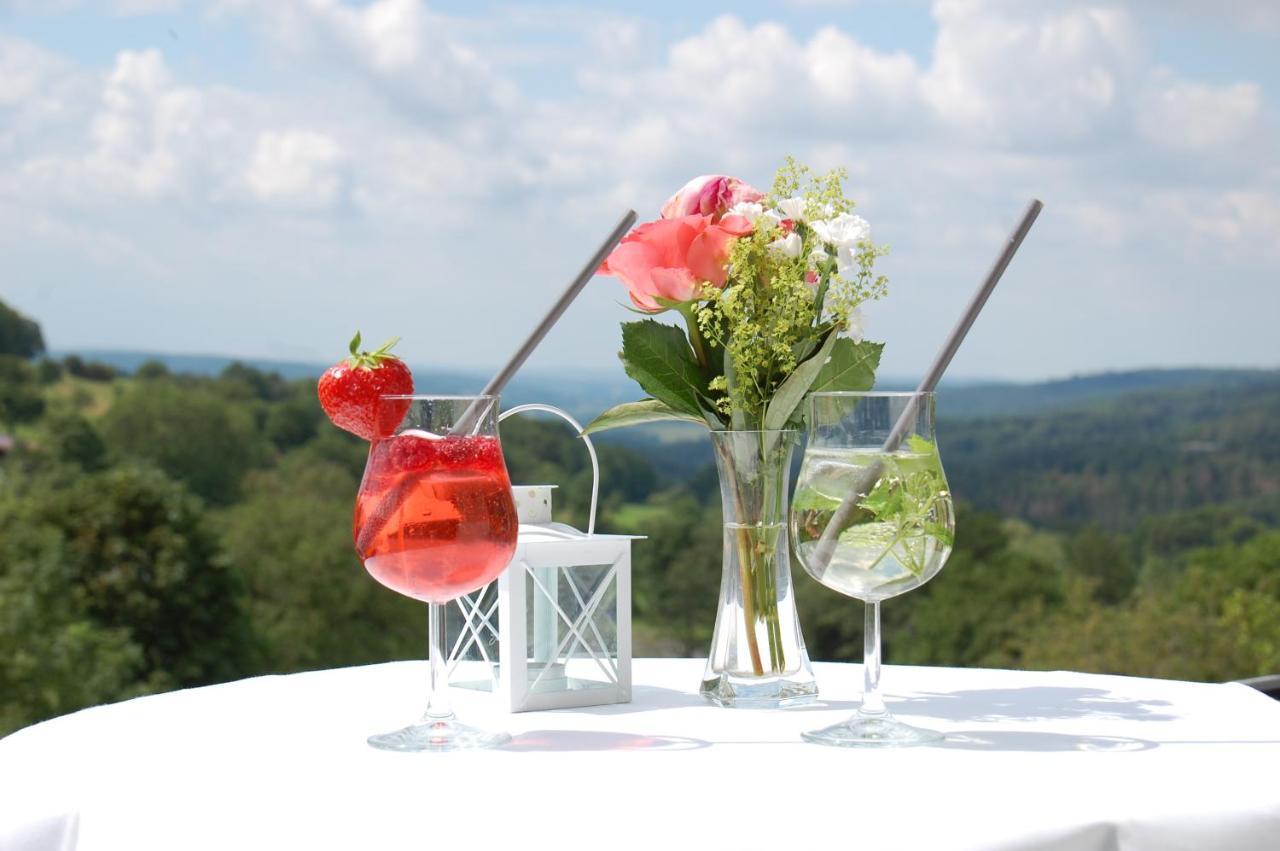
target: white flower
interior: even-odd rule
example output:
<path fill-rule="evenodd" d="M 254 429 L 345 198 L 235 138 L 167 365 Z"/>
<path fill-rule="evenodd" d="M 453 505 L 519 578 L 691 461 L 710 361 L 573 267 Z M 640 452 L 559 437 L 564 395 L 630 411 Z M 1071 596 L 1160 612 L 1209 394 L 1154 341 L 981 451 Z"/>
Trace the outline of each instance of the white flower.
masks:
<path fill-rule="evenodd" d="M 808 264 L 813 267 L 817 267 L 827 262 L 831 256 L 827 249 L 823 246 L 817 246 L 813 248 L 808 257 Z"/>
<path fill-rule="evenodd" d="M 842 213 L 832 218 L 814 221 L 810 224 L 816 235 L 823 241 L 841 249 L 869 239 L 870 232 L 868 223 L 860 217 L 847 213 Z"/>
<path fill-rule="evenodd" d="M 762 204 L 754 202 L 739 202 L 729 209 L 725 215 L 737 215 L 746 218 L 753 226 L 767 230 L 777 226 L 781 221 L 781 217 L 775 211 L 765 210 Z"/>
<path fill-rule="evenodd" d="M 793 232 L 786 236 L 769 243 L 767 247 L 770 251 L 789 259 L 794 259 L 799 257 L 803 247 L 803 243 L 799 235 Z"/>
<path fill-rule="evenodd" d="M 837 251 L 837 274 L 846 280 L 853 280 L 859 273 L 861 268 L 857 258 L 856 244 L 840 245 Z"/>
<path fill-rule="evenodd" d="M 793 197 L 778 202 L 778 209 L 784 217 L 796 221 L 801 222 L 805 221 L 806 202 L 803 197 Z"/>

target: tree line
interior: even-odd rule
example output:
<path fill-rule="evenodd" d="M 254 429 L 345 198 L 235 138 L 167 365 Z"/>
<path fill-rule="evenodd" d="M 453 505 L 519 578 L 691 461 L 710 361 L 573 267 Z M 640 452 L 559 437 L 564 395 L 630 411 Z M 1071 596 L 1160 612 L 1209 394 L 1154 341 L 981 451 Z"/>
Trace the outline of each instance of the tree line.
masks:
<path fill-rule="evenodd" d="M 365 444 L 326 423 L 312 385 L 234 363 L 215 378 L 173 374 L 157 361 L 124 376 L 101 364 L 43 358 L 38 326 L 34 336 L 0 329 L 0 432 L 13 441 L 0 459 L 0 733 L 86 705 L 246 676 L 423 657 L 424 608 L 379 586 L 365 574 L 351 547 L 351 510 L 365 460 Z M 887 659 L 899 663 L 1078 669 L 1214 680 L 1280 671 L 1280 501 L 1254 478 L 1190 507 L 1131 503 L 1124 523 L 1095 523 L 970 503 L 960 507 L 956 552 L 938 580 L 885 606 Z M 651 453 L 624 445 L 599 445 L 602 466 L 601 529 L 647 535 L 632 548 L 636 655 L 703 655 L 709 644 L 720 580 L 721 534 L 718 490 L 714 468 L 678 469 L 653 463 Z M 561 422 L 521 418 L 503 424 L 503 443 L 514 482 L 557 483 L 558 518 L 583 526 L 591 474 L 581 443 Z M 1020 487 L 1037 462 L 1048 492 L 1073 457 L 1041 433 L 996 420 L 981 431 L 1005 452 L 1021 451 L 1007 435 L 1024 434 L 1042 453 L 1011 466 L 1008 455 L 987 458 L 950 443 L 946 464 L 992 489 Z M 814 659 L 860 659 L 860 608 L 796 572 L 797 596 L 807 643 Z M 1208 437 L 1264 469 L 1274 458 L 1275 435 L 1263 409 L 1237 404 Z M 1079 462 L 1109 488 L 1120 471 L 1101 443 L 1094 457 Z M 1086 445 L 1108 426 L 1094 424 L 1072 445 Z M 1168 460 L 1152 463 L 1160 486 L 1169 481 Z M 1058 427 L 1065 433 L 1087 421 L 1064 415 Z M 1187 413 L 1186 429 L 1200 428 L 1206 418 Z"/>

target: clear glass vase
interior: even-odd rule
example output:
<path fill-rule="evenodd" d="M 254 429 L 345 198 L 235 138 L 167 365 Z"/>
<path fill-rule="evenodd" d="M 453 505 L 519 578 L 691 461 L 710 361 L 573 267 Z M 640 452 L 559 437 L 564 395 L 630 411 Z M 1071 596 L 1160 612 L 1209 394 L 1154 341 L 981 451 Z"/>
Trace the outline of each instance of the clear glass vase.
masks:
<path fill-rule="evenodd" d="M 787 529 L 791 459 L 800 434 L 795 431 L 713 431 L 711 435 L 719 473 L 723 507 L 724 552 L 721 591 L 713 640 L 700 691 L 709 701 L 724 707 L 770 708 L 813 702 L 818 691 L 799 625 L 790 571 L 790 549 Z"/>

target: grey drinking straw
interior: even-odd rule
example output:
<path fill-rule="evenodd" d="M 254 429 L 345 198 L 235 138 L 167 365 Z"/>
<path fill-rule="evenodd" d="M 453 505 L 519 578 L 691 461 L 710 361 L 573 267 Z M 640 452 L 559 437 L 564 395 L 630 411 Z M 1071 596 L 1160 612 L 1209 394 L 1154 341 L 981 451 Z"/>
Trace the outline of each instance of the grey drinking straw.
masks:
<path fill-rule="evenodd" d="M 499 394 L 508 381 L 525 361 L 588 282 L 596 273 L 599 267 L 635 222 L 637 214 L 629 209 L 538 325 L 501 370 L 492 378 L 481 393 L 486 396 Z M 373 538 L 389 517 L 389 508 L 397 504 L 403 496 L 399 487 L 388 493 L 374 510 L 372 518 L 383 517 L 382 522 L 374 519 L 361 530 L 356 546 L 359 553 L 363 553 L 367 542 Z M 453 434 L 463 434 L 474 430 L 488 410 L 480 405 L 492 405 L 492 400 L 486 401 L 477 397 L 468 407 L 449 431 Z M 411 477 L 400 482 L 402 487 L 412 482 Z"/>
<path fill-rule="evenodd" d="M 917 389 L 917 393 L 934 391 L 968 332 L 1044 206 L 1041 201 L 1033 199 L 979 288 L 974 294 L 961 317 L 946 339 Z M 825 571 L 832 557 L 840 534 L 857 506 L 858 498 L 864 495 L 880 474 L 879 465 L 871 465 L 861 476 L 830 518 L 809 559 L 808 568 L 817 573 Z M 917 396 L 910 399 L 881 448 L 883 452 L 895 452 L 917 416 Z"/>
<path fill-rule="evenodd" d="M 488 383 L 481 392 L 482 395 L 498 395 L 594 275 L 610 253 L 628 232 L 638 217 L 634 210 L 628 210 L 544 317 L 510 359 Z M 463 415 L 453 429 L 456 434 L 472 429 L 473 420 L 480 415 L 475 409 L 479 399 Z"/>

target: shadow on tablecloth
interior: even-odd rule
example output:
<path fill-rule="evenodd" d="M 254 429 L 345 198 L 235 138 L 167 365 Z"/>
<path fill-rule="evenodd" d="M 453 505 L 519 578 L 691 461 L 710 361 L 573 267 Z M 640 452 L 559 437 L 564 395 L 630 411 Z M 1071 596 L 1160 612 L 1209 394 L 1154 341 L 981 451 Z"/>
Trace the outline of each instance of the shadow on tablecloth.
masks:
<path fill-rule="evenodd" d="M 616 731 L 566 730 L 547 729 L 528 731 L 514 737 L 512 741 L 500 749 L 507 751 L 527 752 L 616 751 L 670 751 L 698 749 L 708 747 L 711 743 L 704 740 L 687 737 L 636 734 Z"/>
<path fill-rule="evenodd" d="M 1124 752 L 1150 750 L 1159 746 L 1158 742 L 1133 737 L 1077 735 L 1039 731 L 979 730 L 947 731 L 945 741 L 932 747 L 950 750 L 966 750 L 1002 752 Z"/>
<path fill-rule="evenodd" d="M 886 697 L 889 710 L 896 714 L 928 717 L 957 721 L 973 721 L 978 722 L 1093 719 L 1168 721 L 1180 717 L 1165 710 L 1172 704 L 1163 700 L 1148 700 L 1128 698 L 1104 689 L 1048 686 L 1032 686 L 1017 688 L 977 689 L 938 693 L 925 692 L 903 698 Z"/>

